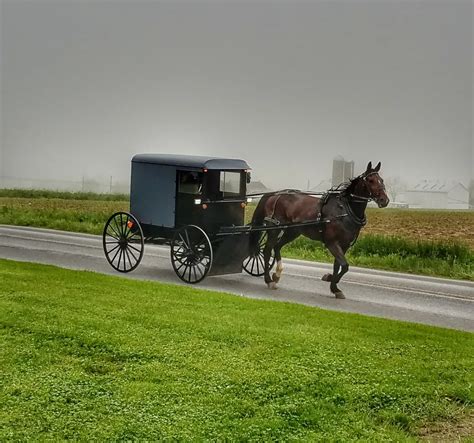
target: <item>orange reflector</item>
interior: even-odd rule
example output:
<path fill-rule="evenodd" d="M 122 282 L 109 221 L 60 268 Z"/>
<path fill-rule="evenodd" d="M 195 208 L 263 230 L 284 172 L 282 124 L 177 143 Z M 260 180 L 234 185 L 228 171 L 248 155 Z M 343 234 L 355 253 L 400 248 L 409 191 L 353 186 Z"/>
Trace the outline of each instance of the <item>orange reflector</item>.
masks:
<path fill-rule="evenodd" d="M 242 202 L 241 205 L 242 208 L 245 208 L 246 205 L 245 202 Z"/>
<path fill-rule="evenodd" d="M 208 205 L 206 204 L 202 204 L 202 208 L 205 209 L 207 209 Z"/>
<path fill-rule="evenodd" d="M 127 222 L 127 226 L 130 230 L 134 225 L 134 222 L 130 220 Z"/>

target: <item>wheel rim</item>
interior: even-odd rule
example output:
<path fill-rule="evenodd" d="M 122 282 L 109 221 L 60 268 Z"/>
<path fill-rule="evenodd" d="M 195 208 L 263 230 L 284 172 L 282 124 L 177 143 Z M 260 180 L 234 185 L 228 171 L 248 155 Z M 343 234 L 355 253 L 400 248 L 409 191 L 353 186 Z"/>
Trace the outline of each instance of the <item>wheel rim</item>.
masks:
<path fill-rule="evenodd" d="M 126 273 L 135 269 L 142 259 L 144 248 L 144 242 L 142 229 L 137 219 L 131 214 L 124 212 L 119 212 L 112 215 L 107 222 L 104 228 L 103 237 L 103 246 L 106 257 L 110 265 L 117 271 Z"/>
<path fill-rule="evenodd" d="M 171 246 L 171 260 L 174 271 L 179 278 L 187 283 L 195 284 L 203 280 L 206 276 L 211 268 L 213 259 L 212 247 L 208 235 L 200 228 L 193 225 L 188 225 L 176 231 Z"/>
<path fill-rule="evenodd" d="M 257 250 L 254 254 L 250 255 L 244 260 L 243 265 L 243 269 L 250 275 L 259 277 L 264 275 L 265 268 L 264 265 L 264 256 L 263 251 L 267 242 L 268 238 L 268 232 L 263 232 L 259 240 Z M 274 253 L 272 249 L 272 253 L 269 264 L 269 271 L 273 268 L 275 261 Z"/>

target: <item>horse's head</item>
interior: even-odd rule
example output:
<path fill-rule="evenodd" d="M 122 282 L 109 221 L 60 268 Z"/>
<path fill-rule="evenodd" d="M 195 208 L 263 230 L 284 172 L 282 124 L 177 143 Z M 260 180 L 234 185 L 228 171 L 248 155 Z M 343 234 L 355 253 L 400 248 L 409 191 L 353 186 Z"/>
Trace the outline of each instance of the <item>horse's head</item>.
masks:
<path fill-rule="evenodd" d="M 380 161 L 375 168 L 372 168 L 372 164 L 370 161 L 367 166 L 367 170 L 357 178 L 359 179 L 357 184 L 358 189 L 362 196 L 369 198 L 375 201 L 380 209 L 385 207 L 389 204 L 389 199 L 386 193 L 384 182 L 379 173 L 381 165 Z"/>

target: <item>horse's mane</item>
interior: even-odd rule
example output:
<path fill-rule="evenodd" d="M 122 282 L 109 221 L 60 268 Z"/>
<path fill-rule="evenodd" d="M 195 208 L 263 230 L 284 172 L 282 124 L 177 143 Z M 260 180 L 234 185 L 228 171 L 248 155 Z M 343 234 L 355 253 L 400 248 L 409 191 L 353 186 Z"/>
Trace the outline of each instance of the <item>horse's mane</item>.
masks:
<path fill-rule="evenodd" d="M 330 193 L 337 193 L 342 195 L 346 195 L 352 193 L 357 181 L 360 177 L 359 176 L 352 178 L 349 180 L 341 183 L 330 188 L 327 192 Z"/>

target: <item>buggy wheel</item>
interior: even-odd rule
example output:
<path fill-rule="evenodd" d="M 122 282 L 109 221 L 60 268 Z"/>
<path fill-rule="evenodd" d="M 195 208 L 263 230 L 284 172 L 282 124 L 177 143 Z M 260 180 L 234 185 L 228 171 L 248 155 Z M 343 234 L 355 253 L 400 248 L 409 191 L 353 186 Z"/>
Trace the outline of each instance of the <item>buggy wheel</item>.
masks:
<path fill-rule="evenodd" d="M 264 275 L 265 268 L 264 265 L 264 256 L 263 251 L 267 242 L 268 238 L 268 232 L 263 231 L 258 244 L 257 249 L 253 254 L 244 259 L 243 264 L 243 269 L 249 274 L 253 276 L 259 277 Z M 275 261 L 274 252 L 272 249 L 272 254 L 270 258 L 269 267 L 269 271 L 273 268 Z"/>
<path fill-rule="evenodd" d="M 211 268 L 213 260 L 213 256 L 212 247 L 208 236 L 202 229 L 194 225 L 188 225 L 176 230 L 171 245 L 171 262 L 176 275 L 182 280 L 187 283 L 195 284 L 203 280 L 206 276 Z"/>
<path fill-rule="evenodd" d="M 124 212 L 117 212 L 111 216 L 105 225 L 103 233 L 103 245 L 105 256 L 112 267 L 116 270 L 124 273 L 129 272 L 135 269 L 141 261 L 144 250 L 144 238 L 142 229 L 137 219 L 131 214 Z"/>

